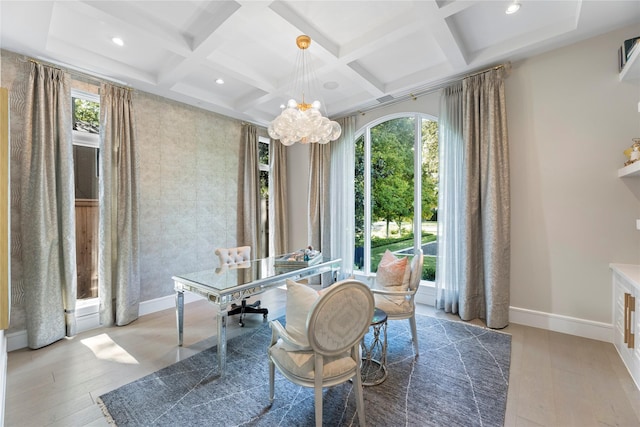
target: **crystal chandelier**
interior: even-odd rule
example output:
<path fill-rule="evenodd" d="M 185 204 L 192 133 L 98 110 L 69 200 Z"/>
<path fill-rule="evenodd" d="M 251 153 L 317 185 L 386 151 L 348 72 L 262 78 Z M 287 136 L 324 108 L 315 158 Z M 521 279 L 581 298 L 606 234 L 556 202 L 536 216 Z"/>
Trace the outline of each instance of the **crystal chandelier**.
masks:
<path fill-rule="evenodd" d="M 339 124 L 324 117 L 320 111 L 321 103 L 317 100 L 309 104 L 305 102 L 305 90 L 310 89 L 306 80 L 308 67 L 304 53 L 311 43 L 311 38 L 306 35 L 297 36 L 296 43 L 300 51 L 296 72 L 299 73 L 295 79 L 296 89 L 302 87 L 302 96 L 300 104 L 294 99 L 290 99 L 280 115 L 274 119 L 267 129 L 271 138 L 280 140 L 283 145 L 290 146 L 297 142 L 304 144 L 311 143 L 325 144 L 338 138 L 342 132 Z"/>

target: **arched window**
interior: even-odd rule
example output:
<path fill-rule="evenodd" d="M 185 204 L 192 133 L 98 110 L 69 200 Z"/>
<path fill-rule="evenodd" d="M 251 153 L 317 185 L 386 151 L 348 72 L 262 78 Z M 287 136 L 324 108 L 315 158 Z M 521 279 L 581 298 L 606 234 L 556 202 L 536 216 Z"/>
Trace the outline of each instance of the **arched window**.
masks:
<path fill-rule="evenodd" d="M 412 255 L 413 248 L 422 246 L 424 254 L 423 280 L 434 281 L 436 272 L 438 180 L 438 125 L 436 119 L 420 113 L 404 113 L 383 117 L 367 125 L 356 133 L 355 156 L 355 247 L 354 270 L 365 274 L 374 273 L 385 250 L 389 249 L 397 255 Z"/>

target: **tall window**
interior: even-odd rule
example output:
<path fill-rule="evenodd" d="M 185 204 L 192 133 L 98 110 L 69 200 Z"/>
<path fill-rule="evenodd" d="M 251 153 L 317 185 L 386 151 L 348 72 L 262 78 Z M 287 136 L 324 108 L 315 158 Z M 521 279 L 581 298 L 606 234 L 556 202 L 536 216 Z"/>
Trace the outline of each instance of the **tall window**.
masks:
<path fill-rule="evenodd" d="M 356 136 L 355 171 L 355 248 L 354 269 L 366 274 L 375 272 L 383 254 L 387 248 L 399 256 L 412 254 L 415 247 L 422 247 L 425 257 L 422 280 L 435 281 L 437 245 L 437 203 L 438 155 L 437 122 L 421 114 L 387 117 L 369 125 Z"/>
<path fill-rule="evenodd" d="M 259 137 L 258 142 L 259 171 L 260 199 L 260 228 L 262 246 L 260 254 L 264 257 L 269 256 L 270 238 L 269 207 L 270 171 L 269 148 L 269 138 Z"/>
<path fill-rule="evenodd" d="M 75 181 L 76 251 L 77 273 L 77 300 L 86 300 L 98 297 L 98 174 L 99 144 L 99 96 L 79 91 L 73 89 L 72 94 L 73 128 L 73 154 Z"/>

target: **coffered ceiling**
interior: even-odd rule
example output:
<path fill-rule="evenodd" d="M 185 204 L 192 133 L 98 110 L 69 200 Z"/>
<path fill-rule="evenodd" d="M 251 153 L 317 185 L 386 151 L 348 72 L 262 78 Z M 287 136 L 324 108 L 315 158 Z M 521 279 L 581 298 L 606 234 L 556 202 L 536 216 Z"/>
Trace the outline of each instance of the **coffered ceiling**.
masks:
<path fill-rule="evenodd" d="M 280 106 L 295 94 L 289 93 L 299 51 L 294 41 L 299 34 L 308 34 L 313 40 L 306 54 L 314 72 L 319 92 L 311 95 L 322 100 L 327 113 L 333 118 L 422 92 L 452 78 L 507 61 L 514 61 L 635 23 L 640 27 L 640 2 L 607 0 L 523 0 L 517 14 L 504 14 L 509 1 L 420 0 L 416 1 L 262 1 L 258 0 L 108 1 L 2 1 L 0 5 L 0 47 L 20 54 L 105 78 L 142 90 L 243 120 L 266 126 L 280 111 Z M 111 41 L 114 36 L 121 37 L 125 44 L 119 47 Z M 218 78 L 224 79 L 224 84 L 215 84 Z"/>

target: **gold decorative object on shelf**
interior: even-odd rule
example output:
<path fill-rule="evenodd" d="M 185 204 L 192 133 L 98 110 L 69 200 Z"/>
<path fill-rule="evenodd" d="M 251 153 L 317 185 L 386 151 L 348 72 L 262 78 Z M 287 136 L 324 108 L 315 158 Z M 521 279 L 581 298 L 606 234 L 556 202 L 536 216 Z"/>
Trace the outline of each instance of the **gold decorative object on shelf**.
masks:
<path fill-rule="evenodd" d="M 640 138 L 633 138 L 633 144 L 629 148 L 624 151 L 624 153 L 628 160 L 624 164 L 624 166 L 627 166 L 639 160 L 640 160 Z"/>

